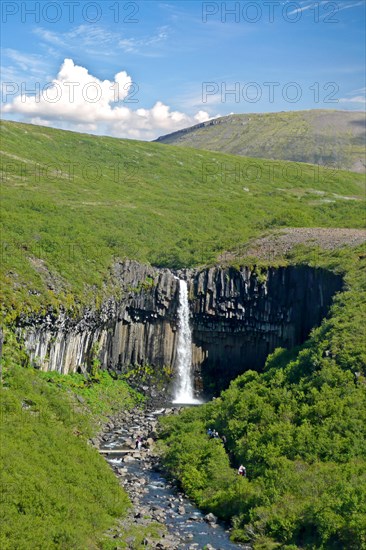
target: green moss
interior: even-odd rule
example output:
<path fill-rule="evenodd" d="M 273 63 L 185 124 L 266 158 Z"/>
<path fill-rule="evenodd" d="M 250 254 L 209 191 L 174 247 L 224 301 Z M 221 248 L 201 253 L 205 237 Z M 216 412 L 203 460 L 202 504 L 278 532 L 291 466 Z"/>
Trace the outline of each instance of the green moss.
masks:
<path fill-rule="evenodd" d="M 162 368 L 157 368 L 147 364 L 136 364 L 123 367 L 122 379 L 126 380 L 132 387 L 136 386 L 140 387 L 142 383 L 150 387 L 155 386 L 159 390 L 166 390 L 167 386 L 170 384 L 173 377 L 173 371 L 171 366 L 165 366 Z"/>

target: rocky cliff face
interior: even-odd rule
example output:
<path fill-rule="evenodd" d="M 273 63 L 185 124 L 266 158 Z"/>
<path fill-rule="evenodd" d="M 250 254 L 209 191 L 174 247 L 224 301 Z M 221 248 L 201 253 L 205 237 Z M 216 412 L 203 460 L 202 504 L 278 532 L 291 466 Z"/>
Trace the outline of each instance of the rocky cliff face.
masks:
<path fill-rule="evenodd" d="M 95 359 L 99 359 L 102 367 L 119 370 L 134 364 L 149 364 L 159 368 L 167 366 L 175 369 L 177 338 L 177 311 L 179 295 L 178 276 L 188 281 L 193 342 L 193 360 L 197 390 L 215 391 L 227 385 L 229 380 L 249 368 L 257 369 L 263 366 L 266 356 L 278 346 L 291 347 L 304 341 L 312 327 L 318 325 L 326 313 L 335 292 L 341 290 L 342 279 L 329 272 L 304 266 L 295 267 L 271 268 L 259 278 L 247 268 L 239 270 L 218 267 L 201 270 L 187 270 L 174 273 L 166 269 L 158 269 L 129 261 L 114 266 L 114 276 L 120 287 L 122 298 L 108 300 L 99 311 L 86 310 L 82 318 L 75 320 L 62 313 L 56 317 L 51 314 L 45 317 L 19 319 L 19 329 L 33 362 L 44 370 L 56 370 L 63 373 L 88 370 Z"/>
<path fill-rule="evenodd" d="M 205 389 L 210 388 L 214 391 L 228 385 L 229 381 L 239 374 L 249 369 L 259 369 L 264 365 L 267 355 L 277 347 L 290 348 L 305 341 L 313 327 L 319 325 L 327 312 L 334 293 L 342 289 L 342 279 L 329 272 L 304 266 L 291 266 L 278 268 L 269 268 L 262 283 L 248 268 L 243 268 L 239 271 L 232 269 L 213 268 L 194 274 L 192 284 L 193 342 L 193 361 L 198 384 Z"/>
<path fill-rule="evenodd" d="M 21 319 L 19 325 L 32 361 L 44 370 L 56 370 L 62 373 L 88 370 L 95 358 L 101 362 L 102 368 L 118 369 L 127 365 L 150 363 L 158 367 L 174 364 L 176 343 L 176 304 L 178 297 L 177 281 L 169 270 L 158 270 L 129 260 L 114 266 L 114 276 L 119 282 L 123 298 L 119 300 L 112 298 L 103 304 L 100 310 L 86 310 L 80 319 L 73 319 L 62 313 L 57 318 L 51 314 L 44 317 Z"/>

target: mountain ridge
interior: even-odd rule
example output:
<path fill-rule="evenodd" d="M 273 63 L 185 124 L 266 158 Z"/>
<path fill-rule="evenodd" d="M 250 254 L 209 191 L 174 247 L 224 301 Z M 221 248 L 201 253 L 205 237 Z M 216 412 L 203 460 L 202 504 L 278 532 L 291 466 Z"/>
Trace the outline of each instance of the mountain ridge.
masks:
<path fill-rule="evenodd" d="M 308 163 L 361 173 L 365 173 L 366 169 L 365 147 L 366 143 L 366 126 L 365 113 L 361 111 L 321 110 L 316 110 L 250 114 L 233 114 L 217 118 L 159 137 L 155 141 L 160 143 L 194 148 L 271 160 L 283 160 Z"/>

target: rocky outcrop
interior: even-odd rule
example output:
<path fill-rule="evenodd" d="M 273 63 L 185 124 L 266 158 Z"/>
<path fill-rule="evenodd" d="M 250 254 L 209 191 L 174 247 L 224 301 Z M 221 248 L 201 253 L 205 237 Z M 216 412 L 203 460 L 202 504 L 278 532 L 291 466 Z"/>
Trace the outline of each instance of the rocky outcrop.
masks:
<path fill-rule="evenodd" d="M 193 328 L 193 362 L 196 372 L 196 385 L 200 385 L 201 389 L 216 391 L 226 386 L 232 378 L 249 369 L 260 369 L 264 364 L 267 356 L 277 347 L 290 348 L 304 341 L 313 327 L 319 325 L 327 312 L 333 296 L 342 286 L 341 278 L 323 269 L 316 269 L 306 266 L 291 266 L 270 269 L 259 277 L 248 268 L 236 269 L 213 268 L 196 273 L 193 278 L 192 298 Z"/>
<path fill-rule="evenodd" d="M 319 324 L 327 312 L 333 296 L 342 286 L 341 278 L 325 270 L 302 266 L 271 268 L 259 275 L 248 268 L 237 269 L 216 267 L 199 270 L 185 270 L 175 273 L 167 269 L 158 269 L 131 261 L 115 264 L 113 275 L 119 286 L 118 298 L 112 298 L 104 303 L 100 310 L 86 310 L 81 319 L 73 319 L 62 313 L 56 317 L 50 313 L 47 317 L 19 319 L 19 329 L 33 362 L 45 370 L 57 370 L 63 373 L 89 370 L 97 359 L 103 368 L 122 370 L 128 365 L 149 364 L 159 369 L 165 366 L 175 369 L 177 338 L 177 312 L 179 293 L 178 277 L 185 278 L 188 282 L 193 342 L 193 359 L 197 389 L 213 392 L 225 386 L 233 377 L 249 368 L 261 369 L 268 354 L 278 346 L 291 347 L 304 341 L 313 327 Z"/>
<path fill-rule="evenodd" d="M 20 319 L 19 326 L 32 360 L 37 365 L 44 370 L 56 370 L 62 373 L 89 370 L 94 360 L 98 360 L 103 368 L 117 369 L 127 365 L 147 363 L 158 367 L 174 364 L 176 347 L 176 303 L 178 296 L 177 280 L 169 270 L 159 270 L 131 261 L 115 264 L 113 276 L 119 283 L 121 299 L 112 298 L 104 303 L 100 310 L 86 310 L 81 319 L 74 319 L 63 313 L 56 317 L 51 313 L 45 317 Z"/>

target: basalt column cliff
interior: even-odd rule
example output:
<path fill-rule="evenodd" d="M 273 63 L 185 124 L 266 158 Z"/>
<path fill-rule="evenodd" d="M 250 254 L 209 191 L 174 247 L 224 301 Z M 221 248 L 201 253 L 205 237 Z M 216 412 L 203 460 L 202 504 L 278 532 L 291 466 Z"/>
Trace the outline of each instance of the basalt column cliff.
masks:
<path fill-rule="evenodd" d="M 278 346 L 289 348 L 304 341 L 313 327 L 319 325 L 328 310 L 334 293 L 342 289 L 342 279 L 328 271 L 302 266 L 271 268 L 259 277 L 248 268 L 237 269 L 216 267 L 199 270 L 186 270 L 175 273 L 167 269 L 158 269 L 131 261 L 115 264 L 113 275 L 119 286 L 121 299 L 112 298 L 104 303 L 100 310 L 86 310 L 81 318 L 75 319 L 63 314 L 19 319 L 19 329 L 33 362 L 45 370 L 56 370 L 64 373 L 88 370 L 95 358 L 99 359 L 102 368 L 121 370 L 132 364 L 149 364 L 158 369 L 167 366 L 175 368 L 177 340 L 177 311 L 179 299 L 179 286 L 177 276 L 188 281 L 192 334 L 192 355 L 197 389 L 215 391 L 227 385 L 230 379 L 250 368 L 258 369 L 263 366 L 266 356 Z"/>
<path fill-rule="evenodd" d="M 266 357 L 277 347 L 290 348 L 305 341 L 311 329 L 319 325 L 326 314 L 331 303 L 332 297 L 342 286 L 342 279 L 327 271 L 306 266 L 271 268 L 259 280 L 247 267 L 240 270 L 212 268 L 194 274 L 192 279 L 193 347 L 193 363 L 198 384 L 201 376 L 204 388 L 219 389 L 228 385 L 229 381 L 239 374 L 249 369 L 259 369 L 264 365 Z"/>

